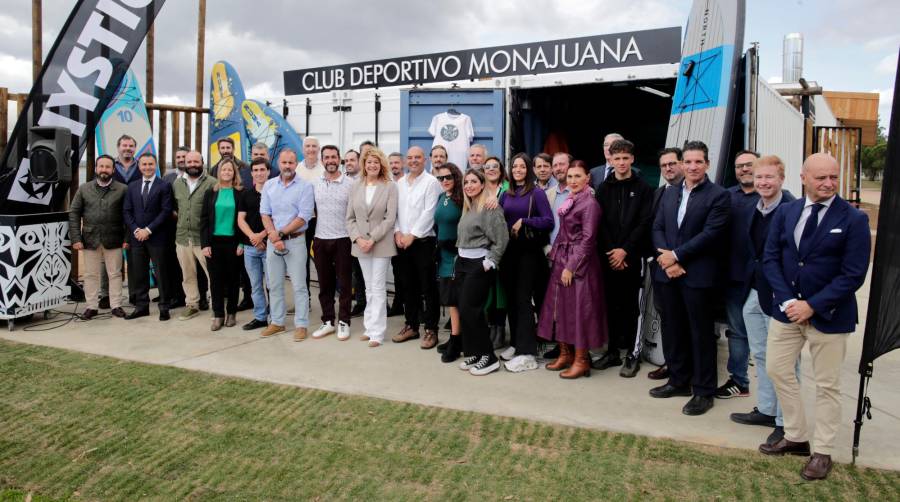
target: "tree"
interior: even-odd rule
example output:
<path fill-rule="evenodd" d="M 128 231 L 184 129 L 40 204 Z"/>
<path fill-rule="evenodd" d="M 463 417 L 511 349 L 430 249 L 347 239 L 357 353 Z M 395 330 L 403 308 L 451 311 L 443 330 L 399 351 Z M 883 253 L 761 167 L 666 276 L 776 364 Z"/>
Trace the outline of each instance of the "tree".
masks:
<path fill-rule="evenodd" d="M 876 180 L 883 172 L 885 168 L 887 152 L 887 142 L 884 129 L 881 125 L 878 125 L 876 135 L 876 144 L 872 146 L 866 146 L 862 147 L 861 157 L 862 163 L 862 171 L 867 178 L 872 181 Z"/>

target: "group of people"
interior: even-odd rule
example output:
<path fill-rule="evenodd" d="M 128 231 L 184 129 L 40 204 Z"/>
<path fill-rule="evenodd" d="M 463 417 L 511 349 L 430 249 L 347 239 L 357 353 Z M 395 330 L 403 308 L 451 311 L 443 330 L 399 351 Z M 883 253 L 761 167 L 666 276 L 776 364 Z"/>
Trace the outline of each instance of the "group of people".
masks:
<path fill-rule="evenodd" d="M 806 197 L 796 199 L 782 188 L 785 167 L 779 158 L 742 150 L 734 160 L 737 185 L 727 190 L 708 179 L 708 147 L 696 141 L 658 153 L 664 185 L 654 190 L 633 167 L 636 146 L 618 134 L 608 134 L 603 143 L 606 164 L 592 168 L 566 153 L 513 156 L 508 169 L 479 143 L 469 149 L 467 167 L 447 162 L 447 151 L 441 146 L 386 155 L 369 141 L 345 154 L 313 137 L 304 138 L 302 162 L 290 148 L 281 150 L 273 166 L 263 143 L 253 147 L 249 166 L 234 156 L 234 145 L 227 137 L 216 144 L 222 158 L 207 170 L 200 152 L 179 148 L 174 171 L 159 179 L 156 158 L 148 153 L 134 159 L 134 139 L 124 136 L 118 140 L 119 158 L 100 156 L 95 163 L 95 179 L 81 186 L 71 204 L 70 232 L 73 248 L 84 252 L 85 320 L 97 316 L 100 299 L 108 297 L 112 315 L 132 319 L 149 315 L 149 281 L 157 281 L 160 320 L 169 320 L 169 310 L 184 307 L 179 319 L 191 319 L 204 307 L 206 279 L 212 301 L 212 331 L 236 325 L 236 312 L 252 306 L 253 318 L 242 327 L 268 338 L 286 330 L 285 281 L 293 289 L 294 340 L 351 337 L 351 317 L 364 316 L 360 338 L 374 348 L 385 343 L 388 315 L 404 315 L 403 328 L 391 337 L 396 344 L 419 338 L 422 350 L 437 347 L 444 363 L 462 359 L 459 367 L 474 375 L 488 375 L 504 366 L 510 373 L 538 369 L 539 341 L 555 344 L 544 367 L 570 380 L 618 366 L 623 377 L 634 377 L 641 366 L 636 341 L 643 297 L 654 291 L 652 306 L 660 315 L 666 365 L 648 375 L 667 382 L 650 390 L 652 398 L 690 397 L 682 413 L 699 416 L 713 407 L 713 398 L 749 397 L 748 361 L 753 356 L 758 374 L 757 404 L 751 412 L 731 414 L 734 422 L 775 428 L 760 450 L 768 454 L 811 454 L 798 379 L 800 348 L 809 342 L 817 387 L 815 451 L 802 474 L 810 480 L 827 477 L 840 412 L 839 377 L 847 338 L 857 322 L 854 292 L 862 285 L 868 264 L 870 244 L 867 217 L 837 195 L 838 164 L 831 156 L 816 153 L 805 161 L 801 175 Z M 728 381 L 717 385 L 716 306 L 723 297 L 728 327 Z M 309 334 L 309 256 L 317 271 L 321 325 Z M 132 313 L 122 310 L 122 248 L 126 249 Z M 450 336 L 439 345 L 440 308 L 446 308 Z M 394 305 L 387 305 L 388 270 L 394 270 Z M 593 359 L 590 350 L 606 349 Z"/>

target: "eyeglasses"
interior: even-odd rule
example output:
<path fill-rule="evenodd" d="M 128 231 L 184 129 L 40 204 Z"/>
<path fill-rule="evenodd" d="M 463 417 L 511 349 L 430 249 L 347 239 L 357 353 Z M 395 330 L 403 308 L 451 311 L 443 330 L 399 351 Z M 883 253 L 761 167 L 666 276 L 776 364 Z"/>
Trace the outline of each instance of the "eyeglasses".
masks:
<path fill-rule="evenodd" d="M 750 168 L 752 167 L 754 163 L 752 162 L 747 162 L 745 163 L 735 164 L 735 168 L 737 169 L 741 169 Z"/>
<path fill-rule="evenodd" d="M 498 164 L 490 163 L 492 164 L 485 164 L 484 167 L 485 170 L 490 169 L 500 169 L 500 165 Z"/>
<path fill-rule="evenodd" d="M 453 176 L 451 175 L 442 175 L 440 176 L 436 176 L 436 179 L 440 182 L 447 181 L 451 181 L 453 180 Z"/>
<path fill-rule="evenodd" d="M 673 162 L 664 163 L 660 163 L 660 168 L 670 168 L 675 166 L 679 164 L 678 163 L 677 161 L 671 161 Z"/>

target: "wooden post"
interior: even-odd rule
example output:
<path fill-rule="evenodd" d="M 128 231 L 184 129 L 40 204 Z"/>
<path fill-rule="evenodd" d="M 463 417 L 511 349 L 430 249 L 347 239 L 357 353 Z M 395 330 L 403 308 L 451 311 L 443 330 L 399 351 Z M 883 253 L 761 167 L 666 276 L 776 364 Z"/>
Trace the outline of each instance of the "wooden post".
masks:
<path fill-rule="evenodd" d="M 151 24 L 148 30 L 146 40 L 146 69 L 145 98 L 146 102 L 152 103 L 154 98 L 154 25 Z"/>
<path fill-rule="evenodd" d="M 165 175 L 167 166 L 166 153 L 167 155 L 167 143 L 166 139 L 167 131 L 167 112 L 164 110 L 158 110 L 159 124 L 159 141 L 158 156 L 161 174 Z M 176 147 L 173 145 L 173 152 Z"/>
<path fill-rule="evenodd" d="M 33 75 L 33 81 L 37 81 L 42 65 L 42 11 L 41 0 L 32 0 L 32 43 Z"/>
<path fill-rule="evenodd" d="M 180 117 L 181 113 L 178 111 L 173 111 L 172 116 L 172 135 L 173 153 L 180 144 L 181 139 L 180 136 Z"/>
<path fill-rule="evenodd" d="M 8 120 L 8 100 L 9 98 L 8 89 L 4 87 L 0 87 L 0 156 L 2 156 L 7 144 L 8 132 L 8 128 L 7 124 Z"/>
<path fill-rule="evenodd" d="M 198 41 L 196 87 L 196 106 L 202 109 L 203 101 L 204 58 L 205 48 L 205 28 L 206 0 L 199 0 L 198 19 Z M 196 114 L 195 142 L 197 150 L 202 151 L 202 114 Z"/>
<path fill-rule="evenodd" d="M 191 119 L 191 113 L 185 110 L 184 115 L 184 144 L 191 148 L 192 137 L 191 132 L 192 128 Z M 201 151 L 201 146 L 199 142 L 197 144 L 196 150 Z"/>

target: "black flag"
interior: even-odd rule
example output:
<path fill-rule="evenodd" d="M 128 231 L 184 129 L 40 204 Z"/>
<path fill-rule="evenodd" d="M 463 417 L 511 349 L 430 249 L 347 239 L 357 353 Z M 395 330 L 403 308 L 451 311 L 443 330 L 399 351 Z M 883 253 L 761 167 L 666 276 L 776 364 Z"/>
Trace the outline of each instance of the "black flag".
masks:
<path fill-rule="evenodd" d="M 26 214 L 59 211 L 69 187 L 64 183 L 33 183 L 29 175 L 27 154 L 29 129 L 34 125 L 64 127 L 72 132 L 72 165 L 77 166 L 97 121 L 113 96 L 165 0 L 78 0 L 49 53 L 19 116 L 0 164 L 0 214 Z"/>

